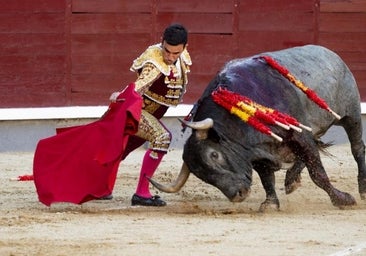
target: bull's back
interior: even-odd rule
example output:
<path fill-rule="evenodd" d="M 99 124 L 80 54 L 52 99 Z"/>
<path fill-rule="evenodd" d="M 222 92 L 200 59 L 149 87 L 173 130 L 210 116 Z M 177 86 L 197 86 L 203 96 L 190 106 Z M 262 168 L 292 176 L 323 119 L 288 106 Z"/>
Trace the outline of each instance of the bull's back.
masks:
<path fill-rule="evenodd" d="M 336 122 L 335 117 L 328 112 L 320 109 L 320 107 L 310 100 L 303 92 L 272 68 L 262 59 L 257 57 L 265 55 L 269 55 L 288 70 L 293 75 L 308 87 L 315 91 L 317 95 L 326 101 L 330 108 L 342 117 L 351 115 L 354 120 L 360 120 L 360 99 L 357 85 L 353 76 L 348 67 L 337 54 L 323 47 L 314 45 L 308 45 L 304 46 L 291 48 L 279 51 L 263 53 L 247 58 L 241 59 L 237 59 L 227 63 L 220 73 L 225 79 L 218 82 L 228 84 L 229 89 L 251 98 L 261 104 L 292 115 L 300 121 L 313 127 L 314 133 L 319 135 L 324 133 L 330 126 Z M 223 80 L 230 80 L 229 84 Z"/>
<path fill-rule="evenodd" d="M 330 50 L 321 46 L 313 45 L 305 45 L 307 46 L 297 47 L 275 52 L 265 53 L 274 58 L 282 65 L 287 68 L 290 72 L 307 86 L 312 89 L 321 97 L 326 100 L 332 109 L 342 115 L 344 115 L 347 108 L 357 111 L 360 107 L 359 103 L 360 99 L 357 85 L 353 75 L 345 63 L 337 54 Z M 306 104 L 310 107 L 315 104 Z"/>

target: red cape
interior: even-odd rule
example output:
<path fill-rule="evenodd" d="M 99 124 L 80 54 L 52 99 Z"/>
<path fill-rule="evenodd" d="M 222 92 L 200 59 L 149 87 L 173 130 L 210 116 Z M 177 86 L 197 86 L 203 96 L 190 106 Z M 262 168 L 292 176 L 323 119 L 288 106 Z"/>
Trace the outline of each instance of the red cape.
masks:
<path fill-rule="evenodd" d="M 69 202 L 77 204 L 81 204 L 90 200 L 111 194 L 114 186 L 119 165 L 125 150 L 129 136 L 137 132 L 142 106 L 142 97 L 134 91 L 134 85 L 129 85 L 126 90 L 117 98 L 121 100 L 115 103 L 111 103 L 108 109 L 101 119 L 92 123 L 86 125 L 57 129 L 57 135 L 39 141 L 34 155 L 33 170 L 34 180 L 39 199 L 39 201 L 48 206 L 55 202 Z"/>

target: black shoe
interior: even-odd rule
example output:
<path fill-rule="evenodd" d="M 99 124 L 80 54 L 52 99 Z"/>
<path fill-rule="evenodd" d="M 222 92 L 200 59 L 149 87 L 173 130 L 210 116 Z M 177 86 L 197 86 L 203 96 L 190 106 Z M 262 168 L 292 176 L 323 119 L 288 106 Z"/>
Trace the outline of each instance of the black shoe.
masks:
<path fill-rule="evenodd" d="M 159 207 L 162 206 L 166 206 L 166 202 L 160 199 L 160 196 L 156 195 L 149 198 L 145 198 L 134 194 L 131 200 L 131 205 L 133 206 L 137 205 L 146 206 L 155 206 Z"/>
<path fill-rule="evenodd" d="M 111 194 L 98 198 L 96 199 L 98 200 L 112 200 L 113 199 L 113 195 Z"/>

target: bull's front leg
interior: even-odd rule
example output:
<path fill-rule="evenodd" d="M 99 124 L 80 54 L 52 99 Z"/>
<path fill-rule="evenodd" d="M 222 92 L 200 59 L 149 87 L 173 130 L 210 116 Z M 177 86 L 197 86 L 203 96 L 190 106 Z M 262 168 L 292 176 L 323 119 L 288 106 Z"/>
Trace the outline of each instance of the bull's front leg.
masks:
<path fill-rule="evenodd" d="M 274 208 L 279 211 L 280 205 L 275 189 L 275 178 L 274 171 L 263 168 L 259 168 L 258 167 L 254 169 L 257 171 L 266 194 L 266 198 L 264 202 L 262 202 L 259 211 L 262 212 L 266 211 L 269 208 Z"/>

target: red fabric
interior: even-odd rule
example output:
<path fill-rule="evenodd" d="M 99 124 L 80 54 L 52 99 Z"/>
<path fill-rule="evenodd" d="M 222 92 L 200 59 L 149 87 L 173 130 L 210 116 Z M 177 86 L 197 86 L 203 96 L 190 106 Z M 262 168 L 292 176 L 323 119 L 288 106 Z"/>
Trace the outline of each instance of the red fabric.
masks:
<path fill-rule="evenodd" d="M 130 84 L 121 94 L 117 99 L 125 99 L 110 104 L 109 108 L 102 118 L 90 124 L 62 129 L 58 129 L 57 135 L 44 139 L 40 140 L 35 151 L 33 166 L 34 181 L 38 195 L 39 201 L 48 206 L 56 202 L 68 202 L 77 204 L 81 204 L 90 200 L 111 194 L 114 186 L 119 164 L 122 156 L 126 147 L 129 135 L 134 134 L 137 130 L 142 107 L 142 97 L 134 91 L 134 85 Z"/>
<path fill-rule="evenodd" d="M 261 56 L 261 58 L 265 59 L 268 64 L 273 68 L 275 69 L 284 76 L 286 76 L 289 72 L 286 68 L 277 63 L 274 59 L 269 56 Z"/>
<path fill-rule="evenodd" d="M 30 181 L 34 180 L 34 179 L 33 175 L 20 175 L 22 176 L 18 176 L 16 180 L 21 181 Z"/>
<path fill-rule="evenodd" d="M 304 93 L 309 97 L 307 98 L 309 98 L 314 102 L 320 107 L 326 110 L 330 109 L 329 108 L 329 107 L 325 101 L 317 96 L 317 95 L 313 90 L 309 89 Z"/>
<path fill-rule="evenodd" d="M 289 72 L 286 68 L 277 63 L 275 60 L 268 56 L 261 56 L 271 67 L 277 70 L 292 83 L 305 93 L 309 99 L 316 103 L 319 107 L 324 109 L 330 111 L 330 109 L 326 102 L 316 94 L 316 92 L 310 89 L 304 85 L 303 86 L 302 88 L 298 86 L 295 82 L 295 78 L 294 76 L 288 77 Z"/>

